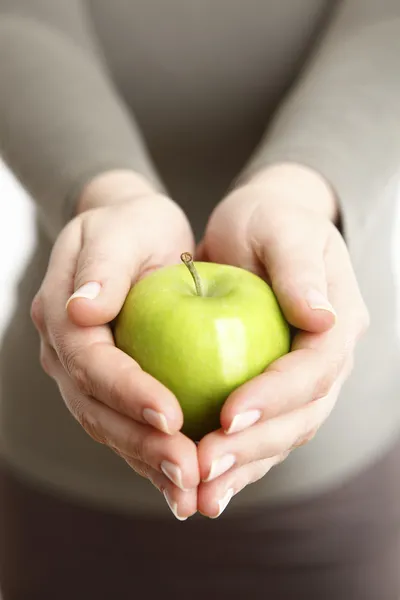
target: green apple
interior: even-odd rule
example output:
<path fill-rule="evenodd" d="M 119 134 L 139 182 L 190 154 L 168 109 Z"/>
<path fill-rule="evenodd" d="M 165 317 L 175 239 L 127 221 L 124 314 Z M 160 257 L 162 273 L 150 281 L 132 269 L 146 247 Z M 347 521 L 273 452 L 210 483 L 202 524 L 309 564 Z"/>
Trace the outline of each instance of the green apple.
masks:
<path fill-rule="evenodd" d="M 142 369 L 156 378 L 174 393 L 182 407 L 184 418 L 183 432 L 196 441 L 209 432 L 220 427 L 219 417 L 222 405 L 232 391 L 242 384 L 259 374 L 271 363 L 290 350 L 290 330 L 272 290 L 264 280 L 249 271 L 232 266 L 202 262 L 193 263 L 190 254 L 184 253 L 181 258 L 184 263 L 159 269 L 146 277 L 133 286 L 116 321 L 114 332 L 116 345 L 138 362 Z"/>

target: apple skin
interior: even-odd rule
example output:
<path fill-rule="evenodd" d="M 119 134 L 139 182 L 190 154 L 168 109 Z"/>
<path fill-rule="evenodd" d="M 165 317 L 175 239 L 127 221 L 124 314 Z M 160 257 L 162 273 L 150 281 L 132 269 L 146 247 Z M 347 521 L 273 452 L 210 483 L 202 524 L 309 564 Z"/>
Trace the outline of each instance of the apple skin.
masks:
<path fill-rule="evenodd" d="M 267 366 L 290 350 L 290 329 L 282 313 L 272 289 L 261 278 L 241 268 L 213 263 L 196 262 L 195 266 L 203 284 L 204 296 L 197 295 L 192 276 L 184 264 L 165 267 L 153 272 L 133 286 L 115 323 L 114 334 L 116 346 L 132 357 L 141 367 L 173 392 L 181 405 L 184 417 L 183 433 L 198 442 L 205 434 L 220 428 L 220 413 L 222 405 L 232 391 L 242 384 L 264 371 Z"/>

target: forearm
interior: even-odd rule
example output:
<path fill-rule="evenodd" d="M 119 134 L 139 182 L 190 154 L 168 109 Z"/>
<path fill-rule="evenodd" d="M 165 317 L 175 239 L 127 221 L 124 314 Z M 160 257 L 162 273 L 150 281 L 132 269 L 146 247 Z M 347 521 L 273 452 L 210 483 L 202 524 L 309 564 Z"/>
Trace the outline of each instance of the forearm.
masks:
<path fill-rule="evenodd" d="M 132 171 L 116 170 L 112 171 L 107 171 L 98 175 L 89 181 L 82 189 L 77 199 L 75 210 L 77 214 L 93 209 L 120 203 L 129 200 L 158 193 L 157 189 L 151 182 L 141 175 Z"/>
<path fill-rule="evenodd" d="M 395 0 L 348 0 L 339 4 L 337 13 L 309 64 L 282 106 L 260 146 L 246 169 L 245 177 L 251 177 L 256 173 L 278 163 L 287 162 L 307 166 L 324 177 L 338 199 L 344 219 L 344 225 L 350 238 L 360 236 L 387 186 L 397 177 L 400 152 L 400 122 L 398 116 L 400 93 L 400 72 L 398 68 L 398 57 L 400 53 L 400 4 Z"/>
<path fill-rule="evenodd" d="M 333 190 L 324 177 L 317 172 L 303 165 L 291 163 L 276 163 L 250 174 L 239 181 L 239 185 L 261 187 L 270 196 L 276 197 L 278 203 L 282 200 L 295 202 L 297 206 L 301 206 L 305 209 L 314 211 L 326 217 L 333 222 L 338 222 L 338 204 Z"/>
<path fill-rule="evenodd" d="M 91 39 L 79 0 L 53 0 L 0 0 L 0 55 L 8 58 L 0 62 L 0 152 L 35 200 L 45 218 L 51 235 L 55 236 L 74 211 L 74 204 L 89 180 L 106 171 L 125 169 L 140 174 L 155 186 L 160 185 L 138 130 L 113 86 Z"/>

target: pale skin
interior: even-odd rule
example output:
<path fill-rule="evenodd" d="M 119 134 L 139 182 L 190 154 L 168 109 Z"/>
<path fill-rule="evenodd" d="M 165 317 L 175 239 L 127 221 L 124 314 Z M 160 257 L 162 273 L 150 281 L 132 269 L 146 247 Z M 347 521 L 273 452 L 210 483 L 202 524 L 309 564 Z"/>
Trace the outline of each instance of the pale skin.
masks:
<path fill-rule="evenodd" d="M 41 336 L 41 359 L 44 370 L 56 380 L 69 410 L 93 439 L 112 448 L 139 474 L 149 479 L 164 495 L 174 515 L 181 521 L 198 511 L 211 518 L 218 517 L 235 494 L 264 475 L 295 448 L 311 439 L 332 411 L 342 385 L 351 370 L 355 345 L 368 326 L 368 313 L 360 293 L 345 244 L 334 223 L 338 209 L 333 191 L 318 174 L 300 165 L 276 165 L 248 179 L 222 201 L 211 216 L 201 245 L 196 251 L 190 226 L 184 214 L 171 199 L 156 192 L 145 179 L 131 172 L 104 173 L 87 185 L 78 203 L 77 216 L 64 228 L 55 244 L 45 279 L 32 305 L 32 318 Z M 293 342 L 292 352 L 269 367 L 263 374 L 244 385 L 228 398 L 221 413 L 221 429 L 206 436 L 197 446 L 180 432 L 184 416 L 174 395 L 115 347 L 108 323 L 117 315 L 132 284 L 153 269 L 178 261 L 183 250 L 203 259 L 237 265 L 254 271 L 269 279 L 288 320 L 299 330 Z"/>

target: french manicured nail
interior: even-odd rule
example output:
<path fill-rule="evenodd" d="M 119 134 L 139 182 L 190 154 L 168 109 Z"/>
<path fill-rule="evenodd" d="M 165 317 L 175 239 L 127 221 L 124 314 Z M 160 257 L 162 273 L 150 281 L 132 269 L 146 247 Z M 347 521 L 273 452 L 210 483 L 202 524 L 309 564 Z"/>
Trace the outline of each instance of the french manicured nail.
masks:
<path fill-rule="evenodd" d="M 70 302 L 74 299 L 78 298 L 82 298 L 86 299 L 93 300 L 99 295 L 101 289 L 101 285 L 97 282 L 88 282 L 83 285 L 74 292 L 67 301 L 66 308 Z"/>
<path fill-rule="evenodd" d="M 251 426 L 256 423 L 260 419 L 262 414 L 260 410 L 250 410 L 235 416 L 232 421 L 229 428 L 225 432 L 226 434 L 230 434 L 238 432 L 243 430 Z"/>
<path fill-rule="evenodd" d="M 169 497 L 168 492 L 165 490 L 163 493 L 166 501 L 170 509 L 173 514 L 179 521 L 183 521 L 187 520 L 187 517 L 180 517 L 177 510 L 177 503 L 172 501 Z"/>
<path fill-rule="evenodd" d="M 317 290 L 310 290 L 307 295 L 307 302 L 312 310 L 325 310 L 331 312 L 335 316 L 337 315 L 333 307 L 327 298 L 322 293 Z"/>
<path fill-rule="evenodd" d="M 219 517 L 226 508 L 231 500 L 234 494 L 234 490 L 231 488 L 227 490 L 227 491 L 223 497 L 223 498 L 218 501 L 219 509 L 219 510 L 218 514 L 213 517 L 210 517 L 215 519 Z"/>
<path fill-rule="evenodd" d="M 213 460 L 208 477 L 203 481 L 207 482 L 211 481 L 225 473 L 227 471 L 235 464 L 236 460 L 235 456 L 231 454 L 228 454 L 220 458 Z"/>
<path fill-rule="evenodd" d="M 149 408 L 145 408 L 142 414 L 144 419 L 148 424 L 165 433 L 169 434 L 171 433 L 169 429 L 167 420 L 165 416 L 161 413 Z"/>
<path fill-rule="evenodd" d="M 179 466 L 166 460 L 161 462 L 160 467 L 165 476 L 183 491 L 189 491 L 183 486 L 182 476 L 182 472 Z"/>

